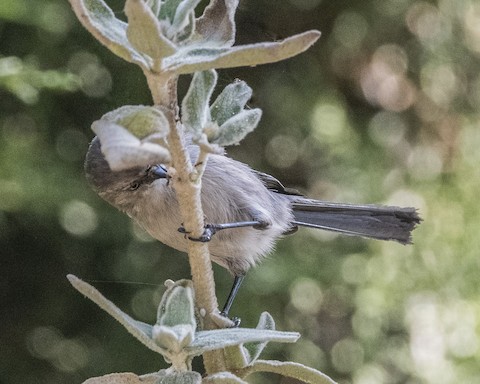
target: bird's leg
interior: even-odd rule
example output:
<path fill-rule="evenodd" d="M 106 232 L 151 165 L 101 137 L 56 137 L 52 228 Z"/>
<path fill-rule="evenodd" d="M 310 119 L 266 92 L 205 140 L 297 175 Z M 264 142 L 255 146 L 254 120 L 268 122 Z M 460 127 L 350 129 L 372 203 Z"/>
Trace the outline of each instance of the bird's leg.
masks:
<path fill-rule="evenodd" d="M 225 304 L 221 312 L 221 316 L 227 317 L 232 305 L 245 276 L 246 275 L 235 275 L 233 284 L 228 296 Z M 234 321 L 235 327 L 239 327 L 241 319 L 236 317 L 232 319 L 233 323 Z"/>
<path fill-rule="evenodd" d="M 205 229 L 203 233 L 200 237 L 196 238 L 190 237 L 183 226 L 178 228 L 178 232 L 186 234 L 189 240 L 203 242 L 209 242 L 212 238 L 214 234 L 221 230 L 228 229 L 248 227 L 252 227 L 256 229 L 266 229 L 270 225 L 268 222 L 260 220 L 254 220 L 248 221 L 237 222 L 218 224 L 206 224 Z"/>

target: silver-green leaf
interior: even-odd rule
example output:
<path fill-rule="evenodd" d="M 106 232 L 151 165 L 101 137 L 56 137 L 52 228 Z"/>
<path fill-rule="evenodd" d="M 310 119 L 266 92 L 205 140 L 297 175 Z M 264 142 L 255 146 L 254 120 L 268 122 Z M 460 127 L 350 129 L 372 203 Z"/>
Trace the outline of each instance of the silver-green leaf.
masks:
<path fill-rule="evenodd" d="M 158 134 L 164 137 L 169 133 L 169 126 L 166 118 L 162 111 L 157 108 L 151 106 L 135 105 L 126 105 L 105 114 L 102 118 L 104 120 L 111 121 L 124 127 L 136 137 L 140 139 L 144 139 L 154 134 Z"/>
<path fill-rule="evenodd" d="M 202 134 L 205 126 L 210 119 L 209 102 L 215 86 L 217 79 L 216 71 L 212 70 L 208 70 L 209 71 L 196 72 L 193 77 L 187 93 L 182 102 L 182 121 L 187 130 L 191 132 L 197 139 Z"/>
<path fill-rule="evenodd" d="M 172 22 L 173 23 L 177 9 L 181 2 L 186 0 L 164 0 L 161 5 L 160 10 L 158 17 L 161 20 L 167 20 L 171 26 Z"/>
<path fill-rule="evenodd" d="M 218 349 L 250 342 L 278 342 L 293 343 L 301 336 L 296 332 L 287 332 L 264 330 L 241 328 L 232 328 L 230 329 L 221 329 L 210 331 L 200 331 L 195 334 L 195 339 L 187 349 L 191 355 L 199 355 L 206 351 Z"/>
<path fill-rule="evenodd" d="M 184 372 L 171 372 L 167 374 L 160 377 L 154 384 L 198 384 L 202 383 L 202 377 L 199 372 L 191 371 L 186 371 Z"/>
<path fill-rule="evenodd" d="M 195 328 L 189 325 L 180 324 L 182 325 L 171 326 L 167 326 L 155 325 L 152 330 L 152 338 L 158 346 L 162 347 L 161 348 L 169 351 L 169 353 L 180 353 L 186 347 L 191 344 L 194 338 Z"/>
<path fill-rule="evenodd" d="M 157 325 L 171 327 L 169 326 L 186 325 L 190 325 L 195 331 L 196 323 L 194 309 L 194 294 L 192 282 L 189 280 L 179 280 L 171 285 L 164 294 L 158 308 L 157 317 Z"/>
<path fill-rule="evenodd" d="M 140 52 L 149 56 L 153 61 L 153 67 L 160 66 L 160 60 L 175 53 L 177 48 L 167 39 L 163 36 L 159 22 L 152 10 L 143 0 L 127 0 L 125 6 L 125 12 L 128 18 L 127 36 L 132 45 Z"/>
<path fill-rule="evenodd" d="M 146 0 L 146 3 L 150 8 L 155 16 L 158 17 L 159 14 L 162 1 L 163 0 Z"/>
<path fill-rule="evenodd" d="M 243 378 L 255 372 L 267 372 L 279 374 L 286 377 L 290 377 L 308 384 L 337 384 L 336 382 L 322 372 L 295 362 L 287 362 L 264 360 L 257 360 L 254 364 L 237 371 L 238 375 Z"/>
<path fill-rule="evenodd" d="M 195 7 L 199 4 L 200 0 L 183 0 L 178 6 L 175 13 L 172 24 L 172 28 L 177 32 L 181 31 L 186 27 L 189 22 L 189 17 L 194 11 Z"/>
<path fill-rule="evenodd" d="M 205 44 L 215 47 L 229 47 L 233 45 L 235 40 L 235 32 L 236 28 L 234 18 L 237 6 L 238 6 L 239 0 L 212 0 L 209 5 L 205 8 L 203 15 L 197 20 L 196 32 L 201 36 L 201 40 Z"/>
<path fill-rule="evenodd" d="M 154 107 L 142 106 L 124 106 L 106 114 L 99 120 L 92 123 L 92 129 L 100 139 L 102 152 L 110 167 L 114 172 L 133 168 L 138 166 L 142 167 L 151 164 L 170 163 L 170 154 L 165 142 L 165 138 L 169 131 L 168 123 L 162 111 Z"/>
<path fill-rule="evenodd" d="M 266 346 L 267 342 L 261 343 L 246 343 L 242 346 L 248 353 L 248 357 L 247 365 L 249 365 L 256 361 Z M 275 330 L 275 323 L 273 317 L 267 312 L 263 312 L 260 317 L 259 322 L 257 325 L 256 329 L 271 330 Z"/>
<path fill-rule="evenodd" d="M 129 62 L 135 63 L 139 65 L 144 69 L 148 69 L 150 63 L 132 46 L 127 37 L 127 24 L 116 18 L 113 12 L 103 0 L 69 0 L 75 13 L 80 21 L 89 32 L 98 40 L 115 54 L 120 57 Z"/>
<path fill-rule="evenodd" d="M 115 319 L 127 329 L 133 336 L 150 349 L 154 351 L 163 354 L 167 352 L 158 346 L 152 339 L 152 331 L 153 327 L 150 325 L 134 319 L 122 311 L 109 300 L 104 297 L 97 289 L 73 275 L 69 274 L 67 277 L 74 288 L 91 300 Z"/>
<path fill-rule="evenodd" d="M 162 69 L 166 71 L 173 71 L 178 74 L 183 74 L 196 72 L 214 68 L 228 68 L 246 66 L 254 66 L 263 64 L 276 62 L 296 55 L 308 49 L 320 36 L 320 31 L 312 30 L 290 37 L 278 42 L 261 43 L 237 46 L 229 48 L 214 48 L 204 45 L 193 45 L 187 46 L 163 60 Z"/>
<path fill-rule="evenodd" d="M 211 119 L 214 121 L 220 126 L 226 122 L 226 121 L 242 111 L 248 101 L 252 95 L 252 89 L 243 81 L 235 81 L 234 83 L 227 85 L 217 98 L 210 108 Z"/>
<path fill-rule="evenodd" d="M 261 109 L 254 109 L 250 110 L 244 110 L 225 122 L 218 130 L 215 137 L 210 140 L 211 142 L 223 147 L 238 144 L 246 135 L 254 130 L 259 123 L 262 113 Z"/>
<path fill-rule="evenodd" d="M 202 381 L 202 384 L 248 384 L 248 383 L 237 376 L 230 372 L 220 372 L 204 377 Z"/>

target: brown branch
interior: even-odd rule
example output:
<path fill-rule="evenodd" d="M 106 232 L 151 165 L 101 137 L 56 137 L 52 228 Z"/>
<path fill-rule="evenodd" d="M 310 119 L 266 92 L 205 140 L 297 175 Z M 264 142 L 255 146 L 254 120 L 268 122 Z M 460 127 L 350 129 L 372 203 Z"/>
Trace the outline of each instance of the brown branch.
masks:
<path fill-rule="evenodd" d="M 190 233 L 192 237 L 198 237 L 202 235 L 204 230 L 204 216 L 201 201 L 201 178 L 197 170 L 192 163 L 184 142 L 183 128 L 179 121 L 177 95 L 177 77 L 173 76 L 167 79 L 147 73 L 148 83 L 152 92 L 154 102 L 165 114 L 169 123 L 170 131 L 168 138 L 169 149 L 171 154 L 174 171 L 172 178 L 172 183 L 178 201 L 185 230 Z M 190 241 L 188 245 L 188 254 L 195 293 L 196 305 L 203 317 L 203 329 L 215 329 L 219 327 L 214 319 L 218 316 L 218 304 L 215 292 L 215 285 L 208 244 Z M 222 351 L 212 351 L 204 355 L 204 363 L 206 371 L 209 374 L 225 370 L 225 364 Z M 168 93 L 168 97 L 165 97 L 165 89 Z M 204 158 L 205 164 L 208 158 Z"/>

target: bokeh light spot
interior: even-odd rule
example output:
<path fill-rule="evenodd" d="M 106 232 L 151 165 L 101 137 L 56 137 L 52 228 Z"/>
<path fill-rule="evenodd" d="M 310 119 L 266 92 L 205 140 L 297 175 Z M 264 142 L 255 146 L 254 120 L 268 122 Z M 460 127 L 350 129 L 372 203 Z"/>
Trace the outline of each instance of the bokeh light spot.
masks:
<path fill-rule="evenodd" d="M 289 355 L 290 360 L 318 369 L 323 369 L 326 364 L 326 359 L 324 351 L 319 347 L 311 341 L 304 338 L 302 338 L 292 346 L 291 351 Z"/>
<path fill-rule="evenodd" d="M 342 276 L 345 282 L 353 284 L 357 284 L 361 283 L 366 280 L 367 276 L 366 271 L 366 266 L 367 260 L 363 255 L 359 254 L 353 254 L 344 259 L 342 266 Z"/>
<path fill-rule="evenodd" d="M 14 211 L 18 210 L 22 208 L 26 199 L 26 195 L 21 185 L 16 181 L 12 180 L 0 179 L 0 210 L 9 211 Z"/>
<path fill-rule="evenodd" d="M 299 155 L 299 144 L 293 137 L 285 135 L 276 135 L 269 141 L 266 147 L 265 151 L 265 155 L 268 162 L 273 166 L 280 168 L 287 168 L 293 166 L 297 160 Z"/>
<path fill-rule="evenodd" d="M 383 384 L 392 381 L 387 379 L 388 378 L 388 374 L 382 366 L 375 364 L 367 364 L 362 366 L 359 370 L 355 372 L 353 383 L 356 384 Z"/>
<path fill-rule="evenodd" d="M 432 63 L 423 67 L 421 73 L 421 81 L 422 89 L 428 97 L 438 105 L 444 107 L 448 107 L 461 90 L 462 86 L 452 67 L 446 64 L 438 65 Z"/>
<path fill-rule="evenodd" d="M 364 17 L 358 13 L 349 11 L 339 15 L 335 21 L 333 32 L 334 38 L 344 46 L 350 49 L 359 49 L 363 40 L 368 32 L 368 24 Z"/>
<path fill-rule="evenodd" d="M 42 12 L 38 15 L 38 23 L 41 27 L 50 32 L 58 35 L 65 34 L 68 30 L 72 24 L 73 19 L 69 7 L 65 3 L 59 2 L 46 2 L 45 6 L 42 8 Z"/>
<path fill-rule="evenodd" d="M 322 291 L 318 284 L 318 282 L 314 280 L 305 278 L 302 278 L 295 280 L 293 284 L 290 289 L 290 300 L 293 306 L 302 313 L 313 314 L 317 313 L 320 310 L 323 299 Z"/>
<path fill-rule="evenodd" d="M 153 316 L 154 317 L 156 306 L 154 303 L 154 289 L 143 289 L 138 291 L 137 291 L 131 301 L 131 306 L 136 318 L 146 321 L 151 320 Z"/>
<path fill-rule="evenodd" d="M 58 330 L 52 327 L 43 327 L 41 326 L 36 328 L 28 335 L 27 340 L 27 346 L 31 355 L 38 358 L 45 359 L 49 359 L 53 357 L 56 353 L 55 349 L 57 344 L 62 340 L 62 336 Z"/>
<path fill-rule="evenodd" d="M 452 27 L 450 20 L 443 16 L 439 9 L 433 5 L 422 1 L 418 1 L 413 3 L 406 13 L 406 23 L 410 31 L 424 44 L 435 44 L 443 42 L 451 37 Z"/>
<path fill-rule="evenodd" d="M 89 353 L 87 347 L 82 343 L 76 340 L 72 339 L 62 339 L 57 346 L 56 359 L 52 362 L 60 371 L 69 372 L 74 372 L 86 366 L 89 360 Z"/>
<path fill-rule="evenodd" d="M 439 176 L 443 168 L 443 162 L 441 157 L 437 150 L 429 146 L 423 146 L 421 145 L 414 148 L 408 158 L 408 164 L 410 173 L 416 180 L 432 180 Z"/>
<path fill-rule="evenodd" d="M 62 207 L 60 214 L 60 223 L 66 231 L 73 235 L 81 237 L 87 236 L 94 232 L 98 224 L 98 219 L 95 210 L 85 202 L 77 200 L 71 200 Z"/>
<path fill-rule="evenodd" d="M 87 52 L 81 51 L 73 54 L 68 63 L 69 69 L 80 77 L 82 83 L 81 88 L 86 95 L 92 97 L 102 97 L 108 94 L 112 87 L 112 79 L 110 73 L 100 62 L 96 56 Z"/>
<path fill-rule="evenodd" d="M 469 6 L 466 11 L 464 17 L 465 38 L 466 38 L 467 47 L 471 50 L 475 52 L 480 52 L 480 4 L 477 2 L 470 2 Z"/>
<path fill-rule="evenodd" d="M 339 104 L 333 103 L 322 103 L 324 102 L 318 104 L 313 110 L 311 117 L 311 121 L 312 134 L 321 142 L 325 141 L 330 142 L 336 142 L 345 138 L 344 135 L 346 129 L 347 121 L 345 110 Z"/>
<path fill-rule="evenodd" d="M 157 241 L 133 220 L 131 222 L 130 220 L 131 226 L 131 232 L 136 240 L 142 242 L 152 242 Z"/>
<path fill-rule="evenodd" d="M 410 330 L 410 351 L 413 362 L 416 367 L 418 373 L 429 382 L 441 382 L 443 383 L 452 382 L 453 376 L 452 368 L 446 359 L 446 342 L 441 320 L 439 303 L 435 294 L 426 292 L 427 293 L 417 293 L 410 298 L 407 304 L 407 320 Z"/>
<path fill-rule="evenodd" d="M 352 339 L 347 338 L 339 341 L 334 345 L 331 351 L 332 362 L 336 370 L 343 373 L 352 372 L 359 368 L 363 364 L 364 356 L 364 351 L 361 345 L 356 341 Z"/>
<path fill-rule="evenodd" d="M 65 372 L 74 372 L 86 366 L 89 360 L 89 354 L 87 346 L 83 343 L 74 339 L 68 339 L 63 336 L 58 329 L 51 327 L 37 327 L 26 337 L 27 347 L 31 355 L 40 359 L 47 360 L 59 370 Z"/>
<path fill-rule="evenodd" d="M 398 146 L 404 139 L 408 126 L 404 119 L 398 114 L 384 111 L 376 114 L 371 120 L 369 124 L 369 132 L 370 136 L 375 143 L 384 147 L 391 147 Z"/>
<path fill-rule="evenodd" d="M 378 48 L 372 56 L 370 63 L 363 69 L 360 81 L 361 87 L 366 98 L 372 105 L 378 105 L 388 110 L 399 112 L 408 109 L 414 102 L 416 98 L 416 91 L 415 87 L 411 81 L 405 77 L 405 72 L 408 66 L 408 61 L 405 51 L 401 48 L 394 45 L 385 45 Z"/>

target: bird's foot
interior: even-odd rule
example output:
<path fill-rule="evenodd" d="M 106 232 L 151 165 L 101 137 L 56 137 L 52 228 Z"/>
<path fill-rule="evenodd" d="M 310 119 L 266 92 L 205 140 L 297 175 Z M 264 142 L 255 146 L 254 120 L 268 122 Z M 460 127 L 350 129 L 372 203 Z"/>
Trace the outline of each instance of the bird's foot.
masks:
<path fill-rule="evenodd" d="M 231 328 L 238 328 L 240 326 L 241 322 L 241 318 L 237 317 L 235 317 L 229 318 L 227 313 L 221 312 L 220 315 L 224 317 L 229 319 L 233 323 L 233 327 Z"/>
<path fill-rule="evenodd" d="M 177 229 L 179 232 L 184 234 L 188 239 L 192 241 L 203 242 L 210 242 L 214 234 L 221 230 L 239 228 L 250 227 L 261 230 L 269 228 L 271 224 L 269 222 L 260 220 L 253 220 L 251 221 L 235 222 L 231 223 L 215 224 L 207 224 L 205 225 L 203 234 L 199 237 L 191 237 L 183 225 Z"/>
<path fill-rule="evenodd" d="M 218 228 L 218 225 L 212 224 L 206 224 L 204 228 L 204 231 L 200 237 L 193 237 L 189 236 L 189 232 L 186 231 L 183 225 L 177 229 L 179 232 L 185 234 L 185 235 L 189 240 L 199 242 L 203 242 L 203 243 L 211 241 L 213 235 L 219 230 L 224 228 Z"/>

